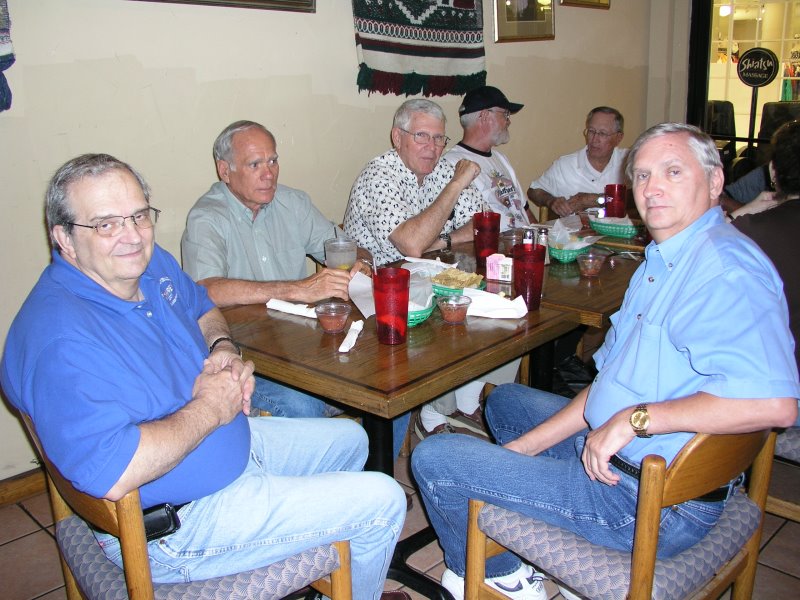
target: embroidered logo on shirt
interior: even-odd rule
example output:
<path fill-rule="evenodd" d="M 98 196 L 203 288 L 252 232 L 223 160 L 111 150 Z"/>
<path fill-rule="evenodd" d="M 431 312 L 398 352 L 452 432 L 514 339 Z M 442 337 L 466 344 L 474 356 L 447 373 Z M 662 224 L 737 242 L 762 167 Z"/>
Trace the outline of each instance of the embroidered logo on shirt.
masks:
<path fill-rule="evenodd" d="M 175 304 L 178 298 L 178 293 L 170 277 L 162 277 L 159 281 L 159 286 L 161 295 L 171 307 Z"/>

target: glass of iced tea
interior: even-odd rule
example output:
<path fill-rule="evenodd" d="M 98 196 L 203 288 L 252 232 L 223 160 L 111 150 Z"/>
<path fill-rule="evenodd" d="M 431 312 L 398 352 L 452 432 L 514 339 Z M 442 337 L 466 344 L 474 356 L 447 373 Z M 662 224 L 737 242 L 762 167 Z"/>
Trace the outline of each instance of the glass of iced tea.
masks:
<path fill-rule="evenodd" d="M 325 262 L 327 267 L 334 269 L 350 270 L 355 263 L 357 256 L 356 247 L 356 241 L 346 238 L 333 238 L 325 241 L 324 245 L 325 251 Z"/>

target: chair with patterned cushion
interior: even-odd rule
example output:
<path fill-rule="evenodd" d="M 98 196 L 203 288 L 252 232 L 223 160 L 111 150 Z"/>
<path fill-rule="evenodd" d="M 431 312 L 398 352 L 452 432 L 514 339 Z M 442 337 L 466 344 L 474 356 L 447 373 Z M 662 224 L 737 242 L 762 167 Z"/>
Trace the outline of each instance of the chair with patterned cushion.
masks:
<path fill-rule="evenodd" d="M 767 491 L 771 474 L 775 434 L 768 431 L 747 434 L 727 435 L 696 434 L 685 446 L 667 469 L 663 457 L 651 455 L 644 459 L 641 473 L 633 553 L 628 553 L 596 545 L 569 531 L 480 501 L 470 500 L 465 599 L 504 598 L 484 584 L 485 560 L 508 549 L 543 570 L 565 587 L 591 599 L 648 599 L 717 598 L 733 584 L 733 600 L 751 598 Z M 656 559 L 660 509 L 701 496 L 726 484 L 752 464 L 748 494 L 738 491 L 728 501 L 720 520 L 705 537 L 692 547 L 668 559 Z"/>
<path fill-rule="evenodd" d="M 800 463 L 800 427 L 792 427 L 779 434 L 776 441 L 775 452 L 776 458 L 783 459 L 795 463 Z M 800 522 L 800 505 L 794 502 L 770 495 L 767 497 L 766 508 L 767 512 L 796 522 Z"/>
<path fill-rule="evenodd" d="M 186 583 L 162 584 L 152 582 L 139 492 L 135 489 L 116 502 L 95 498 L 76 490 L 58 471 L 43 452 L 31 420 L 24 414 L 23 419 L 44 463 L 68 600 L 90 599 L 117 600 L 182 600 L 187 598 L 228 600 L 233 599 L 277 600 L 309 585 L 333 600 L 350 600 L 351 584 L 349 542 L 344 541 L 311 549 L 270 565 L 249 571 L 217 578 Z M 119 538 L 124 562 L 124 571 L 108 560 L 94 537 L 88 523 Z"/>

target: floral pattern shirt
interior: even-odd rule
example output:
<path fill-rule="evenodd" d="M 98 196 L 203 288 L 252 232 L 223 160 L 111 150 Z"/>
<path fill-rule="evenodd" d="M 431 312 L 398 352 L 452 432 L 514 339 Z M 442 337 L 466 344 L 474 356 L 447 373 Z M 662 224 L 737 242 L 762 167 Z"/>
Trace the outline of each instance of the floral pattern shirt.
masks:
<path fill-rule="evenodd" d="M 344 230 L 347 236 L 357 241 L 359 246 L 367 249 L 372 253 L 376 266 L 399 260 L 403 257 L 389 239 L 389 235 L 402 223 L 420 213 L 434 202 L 454 174 L 454 167 L 441 157 L 433 172 L 424 178 L 422 185 L 418 183 L 416 175 L 407 167 L 394 149 L 370 161 L 358 176 L 352 188 L 344 220 Z M 443 226 L 442 233 L 449 233 L 467 223 L 474 213 L 481 211 L 481 193 L 470 184 L 461 194 L 450 217 Z"/>

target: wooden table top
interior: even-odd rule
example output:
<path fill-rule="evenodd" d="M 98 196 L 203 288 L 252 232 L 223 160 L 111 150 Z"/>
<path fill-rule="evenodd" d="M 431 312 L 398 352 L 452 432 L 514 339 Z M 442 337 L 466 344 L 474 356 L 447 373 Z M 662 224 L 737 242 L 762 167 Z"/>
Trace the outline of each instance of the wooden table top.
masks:
<path fill-rule="evenodd" d="M 620 308 L 631 277 L 640 263 L 634 259 L 612 256 L 606 260 L 598 277 L 592 278 L 581 277 L 577 263 L 559 263 L 553 260 L 545 270 L 545 278 L 543 289 L 542 307 L 566 311 L 573 314 L 581 324 L 597 327 L 603 327 L 608 324 L 609 317 Z"/>
<path fill-rule="evenodd" d="M 367 319 L 355 347 L 348 353 L 339 353 L 337 349 L 346 334 L 325 334 L 316 320 L 267 309 L 264 305 L 245 305 L 223 309 L 233 336 L 241 346 L 244 358 L 255 362 L 256 372 L 272 379 L 380 417 L 391 418 L 426 402 L 574 329 L 577 323 L 563 312 L 544 308 L 519 319 L 491 319 L 470 316 L 462 326 L 445 324 L 437 308 L 428 320 L 408 330 L 408 342 L 395 346 L 382 345 L 377 340 L 374 316 Z M 355 307 L 350 319 L 360 319 L 361 315 Z"/>
<path fill-rule="evenodd" d="M 602 327 L 608 324 L 609 317 L 620 308 L 632 274 L 640 264 L 637 260 L 613 255 L 605 263 L 599 277 L 593 278 L 581 278 L 577 262 L 561 263 L 551 259 L 551 264 L 546 267 L 543 289 L 542 307 L 562 311 L 581 324 L 597 327 Z M 458 262 L 459 268 L 468 271 L 475 271 L 474 248 L 472 243 L 453 245 L 452 252 L 448 254 L 441 251 L 426 253 L 425 258 L 439 258 L 444 262 Z M 501 290 L 513 297 L 513 284 L 487 281 L 487 291 L 494 292 Z"/>

